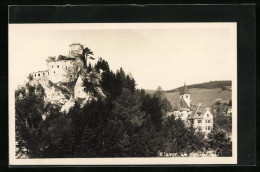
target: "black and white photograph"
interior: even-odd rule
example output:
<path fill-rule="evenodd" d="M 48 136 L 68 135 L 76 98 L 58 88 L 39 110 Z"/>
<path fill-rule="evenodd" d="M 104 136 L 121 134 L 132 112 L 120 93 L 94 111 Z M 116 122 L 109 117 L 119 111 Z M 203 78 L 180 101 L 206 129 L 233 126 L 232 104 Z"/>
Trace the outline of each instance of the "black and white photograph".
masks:
<path fill-rule="evenodd" d="M 9 156 L 11 165 L 87 165 L 128 164 L 236 164 L 237 160 L 237 39 L 236 22 L 225 23 L 92 23 L 70 24 L 9 24 Z"/>

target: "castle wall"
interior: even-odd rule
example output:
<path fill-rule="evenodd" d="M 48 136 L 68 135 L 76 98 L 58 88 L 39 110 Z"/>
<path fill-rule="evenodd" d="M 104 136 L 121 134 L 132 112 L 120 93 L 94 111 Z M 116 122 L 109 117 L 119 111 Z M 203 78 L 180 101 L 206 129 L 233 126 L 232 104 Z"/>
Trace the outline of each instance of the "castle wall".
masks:
<path fill-rule="evenodd" d="M 47 69 L 46 71 L 42 71 L 34 72 L 30 74 L 32 78 L 32 79 L 37 80 L 48 80 L 49 76 L 49 73 Z"/>
<path fill-rule="evenodd" d="M 76 77 L 76 73 L 77 71 L 81 66 L 77 64 L 77 60 L 60 60 L 62 61 L 57 61 L 49 62 L 48 65 L 48 70 L 50 74 L 49 77 L 50 80 L 55 83 L 60 82 L 68 82 L 73 81 Z"/>
<path fill-rule="evenodd" d="M 32 82 L 37 81 L 44 82 L 49 80 L 55 83 L 60 82 L 70 82 L 75 80 L 79 71 L 83 66 L 83 64 L 80 58 L 83 54 L 83 45 L 82 45 L 78 43 L 74 43 L 70 45 L 69 56 L 63 56 L 63 59 L 56 60 L 54 56 L 53 57 L 49 57 L 47 61 L 47 65 L 48 69 L 46 71 L 42 71 L 36 72 L 30 74 L 32 78 Z"/>

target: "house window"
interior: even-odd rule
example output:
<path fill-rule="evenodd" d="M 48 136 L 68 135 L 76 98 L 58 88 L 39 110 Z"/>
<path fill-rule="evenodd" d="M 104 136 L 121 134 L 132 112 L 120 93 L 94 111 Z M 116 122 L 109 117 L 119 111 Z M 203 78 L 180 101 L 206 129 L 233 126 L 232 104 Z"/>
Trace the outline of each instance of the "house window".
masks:
<path fill-rule="evenodd" d="M 188 98 L 188 95 L 186 95 L 186 98 Z"/>
<path fill-rule="evenodd" d="M 67 65 L 66 68 L 67 70 Z"/>
<path fill-rule="evenodd" d="M 52 68 L 54 67 L 53 65 Z"/>
<path fill-rule="evenodd" d="M 55 74 L 55 71 L 54 72 Z"/>
<path fill-rule="evenodd" d="M 40 74 L 37 75 L 40 76 Z"/>
<path fill-rule="evenodd" d="M 207 117 L 209 117 L 209 114 L 207 114 Z"/>
<path fill-rule="evenodd" d="M 210 120 L 208 120 L 208 123 L 210 123 Z"/>
<path fill-rule="evenodd" d="M 59 65 L 57 65 L 57 68 L 59 68 Z"/>
<path fill-rule="evenodd" d="M 36 78 L 36 73 L 35 76 Z"/>
<path fill-rule="evenodd" d="M 202 120 L 198 120 L 198 123 L 202 123 Z"/>
<path fill-rule="evenodd" d="M 45 76 L 45 73 L 43 73 L 43 76 Z"/>
<path fill-rule="evenodd" d="M 49 76 L 49 71 L 48 74 Z"/>
<path fill-rule="evenodd" d="M 208 130 L 210 130 L 210 126 L 208 126 Z"/>

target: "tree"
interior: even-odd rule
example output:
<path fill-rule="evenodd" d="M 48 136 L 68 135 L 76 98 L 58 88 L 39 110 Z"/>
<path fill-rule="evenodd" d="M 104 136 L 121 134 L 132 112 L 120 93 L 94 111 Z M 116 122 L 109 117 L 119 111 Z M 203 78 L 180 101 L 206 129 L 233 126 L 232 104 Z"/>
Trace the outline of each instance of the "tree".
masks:
<path fill-rule="evenodd" d="M 145 112 L 149 115 L 152 122 L 155 127 L 156 131 L 159 131 L 161 127 L 162 119 L 162 113 L 159 98 L 155 96 L 151 97 L 148 93 L 144 98 L 141 105 L 140 109 Z"/>
<path fill-rule="evenodd" d="M 232 133 L 232 118 L 230 115 L 229 117 L 225 117 L 215 118 L 214 120 L 214 124 L 216 124 L 218 128 L 225 130 L 227 133 Z"/>
<path fill-rule="evenodd" d="M 199 133 L 196 133 L 194 128 L 192 127 L 186 127 L 181 119 L 175 119 L 174 115 L 169 117 L 166 120 L 164 124 L 161 132 L 162 140 L 162 144 L 161 151 L 165 153 L 174 153 L 179 155 L 186 153 L 189 155 L 190 153 L 199 151 L 200 149 L 201 151 L 204 146 L 205 142 L 203 138 L 205 137 Z"/>
<path fill-rule="evenodd" d="M 227 134 L 224 130 L 220 129 L 219 128 L 215 126 L 212 131 L 212 132 L 208 134 L 208 149 L 216 150 L 215 151 L 218 156 L 224 157 L 228 156 L 232 156 L 232 144 L 231 140 L 227 135 Z"/>
<path fill-rule="evenodd" d="M 23 96 L 16 97 L 15 102 L 15 114 L 16 136 L 17 148 L 18 148 L 16 153 L 19 154 L 25 154 L 30 157 L 35 157 L 40 155 L 39 151 L 42 146 L 41 139 L 41 131 L 40 127 L 42 122 L 42 118 L 44 103 L 43 91 L 41 86 L 40 85 L 35 87 L 31 86 L 28 83 L 26 86 L 19 91 L 18 91 L 20 96 L 20 94 Z"/>
<path fill-rule="evenodd" d="M 223 117 L 225 114 L 227 107 L 226 108 L 225 101 L 224 103 L 221 99 L 217 99 L 212 106 L 212 109 L 214 113 L 215 117 Z"/>
<path fill-rule="evenodd" d="M 87 47 L 86 46 L 83 50 L 83 55 L 81 59 L 82 59 L 84 66 L 85 69 L 87 66 L 87 60 L 88 58 L 94 60 L 94 58 L 90 55 L 94 55 L 94 53 Z"/>
<path fill-rule="evenodd" d="M 165 93 L 162 88 L 161 86 L 158 86 L 155 92 L 155 96 L 157 96 L 159 98 L 165 98 Z"/>

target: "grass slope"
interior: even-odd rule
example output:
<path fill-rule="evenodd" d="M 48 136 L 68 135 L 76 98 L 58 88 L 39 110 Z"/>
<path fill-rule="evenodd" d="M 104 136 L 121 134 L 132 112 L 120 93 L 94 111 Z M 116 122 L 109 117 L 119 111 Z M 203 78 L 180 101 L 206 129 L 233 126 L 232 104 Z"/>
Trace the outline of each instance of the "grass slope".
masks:
<path fill-rule="evenodd" d="M 221 90 L 221 88 L 216 88 L 212 89 L 191 89 L 188 91 L 192 94 L 191 95 L 192 104 L 196 105 L 199 103 L 201 103 L 203 105 L 209 106 L 209 107 L 214 103 L 217 98 L 221 99 L 224 101 L 228 101 L 232 99 L 232 91 L 228 90 Z M 173 107 L 176 107 L 180 100 L 180 93 L 178 92 L 171 92 L 169 93 L 165 93 L 166 97 L 171 103 Z M 153 94 L 155 91 L 150 90 L 146 92 L 149 94 Z"/>
<path fill-rule="evenodd" d="M 232 92 L 228 90 L 221 90 L 220 88 L 216 88 L 214 89 L 193 89 L 189 90 L 191 95 L 191 99 L 192 101 L 191 103 L 196 105 L 199 103 L 203 104 L 201 105 L 211 106 L 215 101 L 215 100 L 219 98 L 225 101 L 227 101 L 231 100 L 232 96 Z M 166 93 L 166 96 L 167 98 L 171 103 L 174 107 L 179 102 L 180 98 L 179 99 L 180 95 L 179 92 L 173 92 L 171 93 Z"/>

